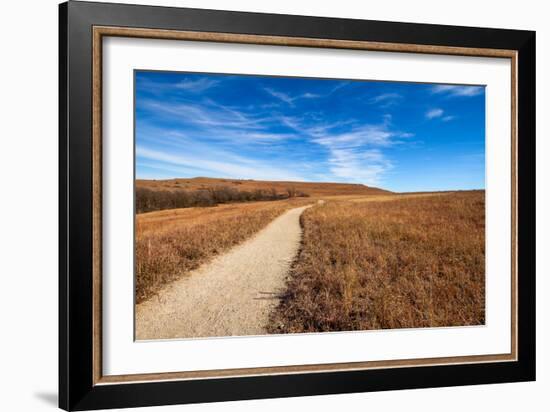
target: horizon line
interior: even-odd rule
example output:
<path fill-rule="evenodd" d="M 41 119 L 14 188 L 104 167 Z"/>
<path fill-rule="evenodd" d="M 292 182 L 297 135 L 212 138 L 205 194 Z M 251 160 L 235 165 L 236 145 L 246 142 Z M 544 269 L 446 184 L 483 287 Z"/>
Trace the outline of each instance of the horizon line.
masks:
<path fill-rule="evenodd" d="M 144 178 L 135 176 L 134 180 L 153 181 L 186 180 L 201 179 L 223 180 L 242 181 L 268 182 L 270 183 L 299 183 L 322 184 L 352 185 L 383 190 L 395 193 L 402 193 L 443 192 L 472 191 L 485 191 L 486 187 L 470 188 L 450 188 L 430 190 L 430 189 L 409 190 L 401 191 L 395 191 L 379 186 L 373 186 L 362 183 L 350 182 L 320 181 L 292 180 L 270 180 L 247 178 L 219 177 L 205 176 L 183 177 L 153 178 Z"/>

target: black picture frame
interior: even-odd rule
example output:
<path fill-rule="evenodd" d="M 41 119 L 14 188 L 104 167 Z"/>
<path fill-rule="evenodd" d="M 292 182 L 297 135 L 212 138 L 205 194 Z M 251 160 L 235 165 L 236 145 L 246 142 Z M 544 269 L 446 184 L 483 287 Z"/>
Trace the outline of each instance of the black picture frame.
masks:
<path fill-rule="evenodd" d="M 83 410 L 314 395 L 526 381 L 535 380 L 535 86 L 535 32 L 526 31 L 312 17 L 69 1 L 59 6 L 59 404 L 64 410 Z M 517 224 L 518 229 L 517 330 L 517 361 L 409 367 L 314 373 L 301 373 L 159 382 L 125 383 L 98 385 L 94 383 L 92 264 L 93 257 L 92 116 L 92 30 L 93 26 L 110 26 L 328 39 L 511 50 L 517 51 L 517 95 L 518 155 Z"/>

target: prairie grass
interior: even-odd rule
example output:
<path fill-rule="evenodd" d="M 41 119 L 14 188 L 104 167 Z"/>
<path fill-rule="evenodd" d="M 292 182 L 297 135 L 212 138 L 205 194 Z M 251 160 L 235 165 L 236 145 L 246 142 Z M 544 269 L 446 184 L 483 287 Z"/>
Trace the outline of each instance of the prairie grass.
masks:
<path fill-rule="evenodd" d="M 288 209 L 308 203 L 305 199 L 293 199 L 282 201 L 256 202 L 193 208 L 176 209 L 140 214 L 136 216 L 135 270 L 136 274 L 136 302 L 139 303 L 151 297 L 165 285 L 179 278 L 214 256 L 236 245 L 259 231 L 276 217 Z"/>
<path fill-rule="evenodd" d="M 269 329 L 270 333 L 287 333 L 474 325 L 485 324 L 485 194 L 483 190 L 421 197 L 396 197 L 391 201 L 328 201 L 305 211 L 301 219 L 304 232 L 302 248 L 293 266 L 285 293 L 271 320 Z"/>

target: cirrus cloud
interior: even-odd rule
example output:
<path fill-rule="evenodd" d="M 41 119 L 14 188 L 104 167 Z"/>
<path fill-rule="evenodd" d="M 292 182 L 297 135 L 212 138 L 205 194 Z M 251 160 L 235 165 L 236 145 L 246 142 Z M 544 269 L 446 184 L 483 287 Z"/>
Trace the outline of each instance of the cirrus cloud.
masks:
<path fill-rule="evenodd" d="M 443 116 L 444 112 L 444 110 L 440 108 L 434 108 L 429 110 L 428 110 L 425 115 L 427 119 L 434 119 Z"/>
<path fill-rule="evenodd" d="M 469 97 L 476 96 L 482 94 L 484 90 L 484 86 L 476 86 L 454 85 L 436 85 L 431 88 L 433 94 L 441 94 L 450 97 Z"/>

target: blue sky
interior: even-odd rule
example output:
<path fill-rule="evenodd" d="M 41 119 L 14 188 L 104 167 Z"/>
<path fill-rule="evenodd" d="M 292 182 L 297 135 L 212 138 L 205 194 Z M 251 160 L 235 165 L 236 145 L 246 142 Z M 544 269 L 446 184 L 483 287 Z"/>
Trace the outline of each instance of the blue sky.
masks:
<path fill-rule="evenodd" d="M 247 179 L 361 183 L 400 192 L 485 188 L 485 89 L 481 86 L 446 85 L 368 81 L 209 74 L 136 71 L 136 177 L 140 179 L 162 179 L 199 176 Z"/>

